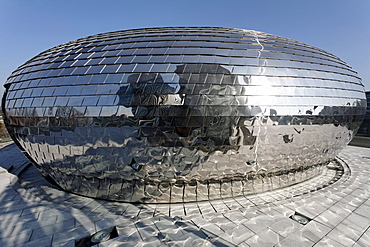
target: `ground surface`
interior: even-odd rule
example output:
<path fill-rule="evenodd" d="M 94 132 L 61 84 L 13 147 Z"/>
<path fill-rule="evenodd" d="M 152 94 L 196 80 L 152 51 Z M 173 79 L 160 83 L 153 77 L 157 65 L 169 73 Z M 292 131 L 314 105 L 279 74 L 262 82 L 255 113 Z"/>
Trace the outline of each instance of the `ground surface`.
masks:
<path fill-rule="evenodd" d="M 314 179 L 291 187 L 257 195 L 194 203 L 164 204 L 138 204 L 120 203 L 97 200 L 67 193 L 46 182 L 33 166 L 27 166 L 28 162 L 13 143 L 2 143 L 0 149 L 0 246 L 76 246 L 76 241 L 90 236 L 100 230 L 114 227 L 115 237 L 98 246 L 370 246 L 370 149 L 349 146 L 337 157 L 345 171 L 332 167 L 324 170 L 322 175 Z M 289 218 L 296 213 L 306 216 L 310 220 L 305 226 Z"/>
<path fill-rule="evenodd" d="M 350 145 L 364 147 L 370 148 L 370 137 L 368 136 L 366 136 L 356 135 L 349 144 Z"/>

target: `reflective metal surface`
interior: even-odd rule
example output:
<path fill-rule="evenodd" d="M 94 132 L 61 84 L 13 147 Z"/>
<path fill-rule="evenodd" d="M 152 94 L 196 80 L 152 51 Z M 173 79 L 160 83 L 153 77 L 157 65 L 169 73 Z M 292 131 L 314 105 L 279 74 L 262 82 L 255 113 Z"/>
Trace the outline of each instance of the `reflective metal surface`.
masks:
<path fill-rule="evenodd" d="M 322 167 L 334 158 L 352 138 L 362 121 L 366 106 L 364 88 L 356 72 L 337 57 L 317 48 L 292 40 L 260 32 L 237 29 L 208 28 L 158 28 L 121 31 L 96 35 L 63 44 L 41 53 L 21 66 L 8 78 L 2 104 L 7 126 L 12 137 L 38 169 L 53 179 L 64 189 L 86 196 L 130 202 L 169 202 L 198 201 L 260 192 L 283 187 L 308 179 L 320 173 Z"/>

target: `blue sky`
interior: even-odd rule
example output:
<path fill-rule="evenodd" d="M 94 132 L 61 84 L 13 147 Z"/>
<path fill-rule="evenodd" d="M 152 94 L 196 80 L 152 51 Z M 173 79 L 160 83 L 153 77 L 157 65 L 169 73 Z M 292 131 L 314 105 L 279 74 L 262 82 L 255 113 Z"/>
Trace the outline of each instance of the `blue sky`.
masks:
<path fill-rule="evenodd" d="M 65 0 L 61 1 L 41 0 L 0 0 L 0 85 L 4 83 L 13 70 L 39 53 L 57 45 L 86 36 L 104 32 L 145 27 L 174 26 L 216 26 L 240 28 L 265 32 L 289 38 L 312 45 L 325 50 L 339 57 L 357 71 L 362 79 L 366 90 L 370 92 L 370 1 L 366 0 L 351 1 L 347 0 L 253 0 L 188 0 L 184 1 L 168 0 L 138 0 L 134 1 L 118 0 Z M 4 88 L 0 86 L 1 96 Z"/>

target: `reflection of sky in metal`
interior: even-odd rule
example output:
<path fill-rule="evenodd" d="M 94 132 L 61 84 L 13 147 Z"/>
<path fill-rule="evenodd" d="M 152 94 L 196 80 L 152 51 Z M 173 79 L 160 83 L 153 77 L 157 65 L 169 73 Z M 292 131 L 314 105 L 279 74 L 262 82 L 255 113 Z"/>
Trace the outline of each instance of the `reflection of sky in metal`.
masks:
<path fill-rule="evenodd" d="M 86 196 L 127 201 L 168 202 L 174 192 L 183 195 L 179 200 L 191 201 L 223 196 L 226 187 L 245 194 L 269 190 L 290 185 L 316 175 L 350 140 L 362 120 L 366 105 L 363 86 L 356 73 L 347 65 L 336 57 L 312 46 L 276 36 L 253 31 L 221 28 L 164 28 L 122 31 L 92 36 L 58 46 L 42 53 L 18 68 L 7 81 L 4 108 L 10 133 L 39 169 L 53 178 L 63 188 Z"/>

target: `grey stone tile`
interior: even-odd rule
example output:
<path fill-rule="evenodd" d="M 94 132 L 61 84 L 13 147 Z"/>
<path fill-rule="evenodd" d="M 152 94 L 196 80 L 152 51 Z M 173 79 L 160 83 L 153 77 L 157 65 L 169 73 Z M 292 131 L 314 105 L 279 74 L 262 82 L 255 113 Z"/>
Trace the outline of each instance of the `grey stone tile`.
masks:
<path fill-rule="evenodd" d="M 291 219 L 287 218 L 283 219 L 282 219 L 269 226 L 270 230 L 271 229 L 280 235 L 284 237 L 287 237 L 297 231 L 302 227 L 302 225 L 296 222 Z"/>
<path fill-rule="evenodd" d="M 160 230 L 158 234 L 159 237 L 162 242 L 170 241 L 179 239 L 180 237 L 184 235 L 184 232 L 182 230 L 178 229 L 174 229 L 170 228 L 171 229 Z"/>
<path fill-rule="evenodd" d="M 353 246 L 352 244 L 352 247 L 368 247 L 369 242 L 368 244 L 367 242 L 366 244 L 360 242 L 356 242 Z"/>
<path fill-rule="evenodd" d="M 348 246 L 353 245 L 361 235 L 362 235 L 363 231 L 359 231 L 343 224 L 340 224 L 330 232 L 330 233 L 326 236 L 335 240 L 339 239 L 341 244 Z"/>
<path fill-rule="evenodd" d="M 1 205 L 0 204 L 0 209 L 2 212 L 6 212 L 6 210 L 10 210 L 13 205 L 13 207 L 20 204 L 22 205 L 22 208 L 26 206 L 27 206 L 27 205 L 21 197 L 16 197 L 18 198 L 13 198 L 13 200 L 5 202 Z"/>
<path fill-rule="evenodd" d="M 276 203 L 280 201 L 285 200 L 289 198 L 286 194 L 282 193 L 280 193 L 280 191 L 275 192 L 277 193 L 272 194 L 272 197 L 276 199 L 277 200 L 273 203 Z"/>
<path fill-rule="evenodd" d="M 247 209 L 245 208 L 239 209 L 239 210 L 245 218 L 250 219 L 251 219 L 264 215 L 262 216 L 267 216 L 265 215 L 261 212 L 260 212 L 256 206 L 254 206 L 252 207 Z"/>
<path fill-rule="evenodd" d="M 370 219 L 370 206 L 363 204 L 361 205 L 353 212 L 356 213 L 362 216 Z"/>
<path fill-rule="evenodd" d="M 139 233 L 141 237 L 144 241 L 147 239 L 158 235 L 159 231 L 155 226 L 154 224 L 151 226 L 139 227 L 137 228 Z"/>
<path fill-rule="evenodd" d="M 1 202 L 5 203 L 11 201 L 18 200 L 16 199 L 20 198 L 18 193 L 14 190 L 8 186 L 9 184 L 8 176 L 4 176 L 2 173 L 0 176 L 3 184 L 1 185 L 0 186 L 0 198 Z"/>
<path fill-rule="evenodd" d="M 144 247 L 156 247 L 162 245 L 162 243 L 157 237 L 153 237 L 151 238 L 145 239 L 145 241 L 144 241 L 140 244 L 137 246 Z"/>
<path fill-rule="evenodd" d="M 293 211 L 293 212 L 297 210 L 296 209 L 300 207 L 305 206 L 305 203 L 293 201 L 290 200 L 292 199 L 289 199 L 279 203 L 279 205 L 281 205 Z"/>
<path fill-rule="evenodd" d="M 345 204 L 347 204 L 352 206 L 357 207 L 363 204 L 364 203 L 364 199 L 355 197 L 351 195 L 349 195 L 347 196 L 340 201 L 341 202 Z"/>
<path fill-rule="evenodd" d="M 368 197 L 366 201 L 365 200 L 364 204 L 370 206 L 370 197 Z M 370 185 L 368 185 L 367 184 L 366 189 L 369 189 Z"/>
<path fill-rule="evenodd" d="M 237 245 L 245 241 L 249 238 L 255 235 L 255 233 L 246 227 L 242 225 L 238 225 L 240 226 L 235 227 L 224 232 L 229 235 L 232 240 L 233 243 Z"/>
<path fill-rule="evenodd" d="M 86 217 L 82 217 L 79 215 L 75 215 L 74 223 L 74 227 L 76 228 L 81 226 L 87 229 L 94 229 L 95 231 L 95 222 L 90 220 L 94 220 Z"/>
<path fill-rule="evenodd" d="M 196 216 L 200 214 L 201 214 L 201 213 L 198 207 L 197 206 L 195 207 L 185 207 L 185 212 L 186 216 Z"/>
<path fill-rule="evenodd" d="M 49 218 L 52 216 L 56 216 L 61 214 L 60 213 L 59 210 L 58 210 L 54 208 L 47 208 L 46 210 L 42 210 L 42 212 L 40 209 L 39 218 L 39 219 L 44 220 L 42 219 Z"/>
<path fill-rule="evenodd" d="M 218 246 L 223 247 L 236 246 L 238 246 L 229 241 L 231 241 L 232 240 L 225 239 L 221 237 L 215 237 L 217 238 L 208 239 L 209 242 L 205 242 L 202 247 L 211 247 Z"/>
<path fill-rule="evenodd" d="M 221 213 L 229 210 L 229 209 L 222 201 L 218 200 L 214 201 L 210 201 L 211 206 L 212 205 L 216 212 Z"/>
<path fill-rule="evenodd" d="M 225 214 L 214 213 L 209 214 L 203 215 L 204 218 L 210 222 L 217 224 L 228 223 L 233 222 L 228 218 L 223 215 Z"/>
<path fill-rule="evenodd" d="M 34 207 L 30 207 L 24 208 L 21 214 L 21 217 L 23 217 L 31 215 L 35 216 L 35 218 L 38 218 L 41 211 L 45 210 L 47 208 L 43 206 L 32 206 Z"/>
<path fill-rule="evenodd" d="M 324 206 L 327 206 L 328 208 L 332 206 L 338 202 L 337 200 L 332 200 L 334 199 L 328 198 L 325 194 L 323 195 L 324 197 L 320 199 L 321 198 L 317 198 L 313 201 Z M 311 203 L 312 201 L 312 199 L 308 199 L 310 200 Z"/>
<path fill-rule="evenodd" d="M 38 223 L 40 227 L 43 227 L 55 224 L 57 219 L 57 216 L 53 215 L 54 216 L 51 216 L 47 218 L 46 217 L 43 219 L 38 219 Z"/>
<path fill-rule="evenodd" d="M 54 244 L 53 242 L 51 246 L 54 247 L 74 247 L 75 245 L 75 241 L 73 240 L 69 240 L 61 243 Z"/>
<path fill-rule="evenodd" d="M 161 219 L 163 220 L 157 221 L 155 223 L 156 227 L 161 231 L 166 231 L 164 230 L 172 229 L 177 230 L 178 228 L 174 223 L 173 221 L 168 221 L 170 220 Z"/>
<path fill-rule="evenodd" d="M 237 201 L 232 198 L 227 200 L 224 199 L 223 201 L 226 206 L 231 210 L 235 210 L 240 208 L 243 206 L 241 205 L 237 202 Z"/>
<path fill-rule="evenodd" d="M 352 206 L 348 204 L 341 203 L 337 203 L 329 208 L 329 210 L 336 213 L 338 217 L 345 218 L 350 214 L 351 214 L 353 210 L 355 210 L 356 207 Z"/>
<path fill-rule="evenodd" d="M 291 246 L 310 247 L 314 245 L 315 243 L 304 237 L 298 234 L 293 234 L 291 235 L 274 246 L 280 246 L 284 247 Z"/>
<path fill-rule="evenodd" d="M 284 217 L 288 217 L 294 214 L 295 210 L 293 210 L 283 205 L 284 204 L 279 204 L 279 202 L 275 203 L 274 204 L 274 210 L 278 212 Z"/>
<path fill-rule="evenodd" d="M 223 232 L 217 225 L 213 224 L 209 224 L 207 225 L 203 225 L 200 229 L 206 236 L 210 238 L 214 238 L 220 236 L 224 234 L 224 230 Z"/>
<path fill-rule="evenodd" d="M 366 230 L 362 236 L 358 239 L 357 240 L 356 244 L 359 246 L 368 247 L 370 244 L 370 228 L 367 228 L 367 232 Z"/>
<path fill-rule="evenodd" d="M 87 212 L 93 212 L 98 209 L 98 208 L 102 206 L 102 202 L 98 200 L 88 200 L 85 205 L 81 208 L 80 209 Z"/>
<path fill-rule="evenodd" d="M 283 218 L 285 217 L 283 213 L 275 209 L 276 206 L 273 204 L 266 204 L 268 205 L 258 206 L 257 207 L 258 209 L 262 214 L 267 215 L 270 217 L 275 218 L 273 219 Z"/>
<path fill-rule="evenodd" d="M 97 231 L 109 228 L 114 226 L 118 224 L 116 223 L 115 219 L 109 218 L 105 218 L 101 220 L 95 222 L 95 226 Z"/>
<path fill-rule="evenodd" d="M 312 220 L 301 228 L 297 234 L 298 234 L 301 236 L 314 242 L 316 242 L 318 241 L 326 235 L 333 229 L 331 228 L 313 220 Z"/>
<path fill-rule="evenodd" d="M 232 237 L 227 233 L 223 232 L 217 236 L 209 237 L 210 242 L 214 243 L 216 239 L 217 243 L 216 246 L 236 246 L 238 245 L 234 243 Z"/>
<path fill-rule="evenodd" d="M 357 198 L 362 198 L 367 200 L 369 198 L 370 194 L 370 192 L 366 190 L 364 190 L 361 186 L 360 188 L 353 191 L 350 195 L 351 195 Z M 368 181 L 364 181 L 362 182 L 366 182 Z"/>
<path fill-rule="evenodd" d="M 312 219 L 316 217 L 321 214 L 327 210 L 327 206 L 322 205 L 317 203 L 314 201 L 311 202 L 305 205 L 301 206 L 296 209 L 296 213 L 297 212 L 307 217 Z"/>
<path fill-rule="evenodd" d="M 254 206 L 254 204 L 247 198 L 243 196 L 238 196 L 240 197 L 235 197 L 234 200 L 240 205 L 241 205 L 242 208 L 249 208 L 250 206 Z"/>
<path fill-rule="evenodd" d="M 232 222 L 227 222 L 229 223 L 219 223 L 215 224 L 223 231 L 225 231 L 235 228 L 237 225 L 236 224 Z"/>
<path fill-rule="evenodd" d="M 248 198 L 253 204 L 258 205 L 262 205 L 268 203 L 260 197 L 258 196 L 250 196 L 252 197 L 248 197 Z"/>
<path fill-rule="evenodd" d="M 260 196 L 261 199 L 268 203 L 271 203 L 277 201 L 277 199 L 270 194 L 272 193 L 268 193 L 268 192 L 266 193 L 262 193 Z"/>
<path fill-rule="evenodd" d="M 237 211 L 232 211 L 222 214 L 230 221 L 228 222 L 232 222 L 236 224 L 242 224 L 244 222 L 248 221 L 248 220 L 241 212 Z M 214 222 L 213 220 L 210 221 Z"/>
<path fill-rule="evenodd" d="M 336 213 L 330 210 L 327 210 L 315 218 L 315 220 L 323 224 L 328 226 L 329 227 L 333 228 L 339 224 L 343 219 L 342 217 L 338 217 Z"/>
<path fill-rule="evenodd" d="M 182 217 L 186 215 L 185 212 L 184 206 L 181 204 L 177 205 L 179 204 L 173 204 L 175 205 L 170 205 L 170 215 L 171 217 L 176 216 Z"/>
<path fill-rule="evenodd" d="M 333 190 L 334 191 L 327 190 L 325 195 L 329 198 L 335 200 L 333 201 L 338 201 L 342 199 L 342 197 L 337 191 Z"/>
<path fill-rule="evenodd" d="M 328 237 L 325 237 L 323 238 L 314 245 L 316 247 L 347 247 L 346 245 L 342 245 L 342 244 Z"/>
<path fill-rule="evenodd" d="M 41 238 L 48 235 L 52 235 L 56 233 L 61 232 L 67 231 L 74 228 L 74 222 L 72 221 L 62 221 L 62 222 L 50 225 L 43 227 L 35 228 L 32 232 L 31 240 L 35 240 L 39 238 Z"/>
<path fill-rule="evenodd" d="M 118 226 L 116 227 L 119 238 L 123 239 L 121 238 L 123 237 L 124 239 L 127 236 L 129 236 L 136 232 L 137 232 L 137 230 L 134 225 L 132 226 Z M 123 240 L 126 241 L 125 239 Z"/>
<path fill-rule="evenodd" d="M 27 243 L 30 239 L 32 231 L 23 231 L 21 232 L 15 236 L 4 238 L 0 240 L 0 243 L 4 245 L 2 246 L 21 246 L 25 243 Z"/>
<path fill-rule="evenodd" d="M 57 233 L 56 232 L 53 236 L 53 240 L 52 244 L 56 246 L 57 246 L 63 243 L 67 242 L 71 240 L 76 240 L 89 236 L 95 232 L 95 230 L 93 230 L 85 229 L 84 227 L 80 226 L 81 227 L 71 229 L 68 231 Z"/>
<path fill-rule="evenodd" d="M 202 203 L 198 203 L 198 206 L 201 213 L 202 214 L 214 213 L 216 212 L 212 205 L 208 202 L 200 202 Z"/>
<path fill-rule="evenodd" d="M 200 216 L 196 217 L 195 217 L 191 219 L 192 222 L 199 227 L 206 225 L 211 224 L 211 222 Z"/>
<path fill-rule="evenodd" d="M 268 247 L 273 246 L 278 243 L 282 241 L 284 238 L 275 232 L 268 228 L 264 228 L 266 229 L 259 232 L 259 233 L 246 240 L 245 243 L 252 247 Z"/>
<path fill-rule="evenodd" d="M 192 217 L 189 217 L 182 220 L 177 220 L 174 222 L 175 226 L 183 230 L 190 231 L 199 230 L 199 227 L 198 227 L 191 221 Z"/>
<path fill-rule="evenodd" d="M 52 245 L 52 235 L 48 235 L 28 242 L 22 244 L 22 247 L 47 247 Z"/>
<path fill-rule="evenodd" d="M 155 221 L 158 221 L 151 217 L 148 218 L 144 219 L 139 219 L 135 222 L 136 226 L 136 227 L 140 227 L 153 226 Z M 172 219 L 170 220 L 168 220 L 174 223 L 176 223 L 176 220 Z"/>
<path fill-rule="evenodd" d="M 8 220 L 14 218 L 19 218 L 23 210 L 24 209 L 18 209 L 18 210 L 10 212 L 5 213 L 1 213 L 0 216 L 0 221 L 3 221 Z"/>
<path fill-rule="evenodd" d="M 273 218 L 270 217 L 265 215 L 260 215 L 262 216 L 257 216 L 242 224 L 245 226 L 253 231 L 253 232 L 258 233 L 261 231 L 266 230 L 268 227 L 276 222 Z"/>
<path fill-rule="evenodd" d="M 180 246 L 201 246 L 209 241 L 206 241 L 207 237 L 202 231 L 194 231 L 192 232 L 188 232 L 185 234 L 181 236 L 180 236 L 176 239 L 174 239 L 174 241 L 169 242 L 169 245 L 173 245 L 170 243 L 176 241 L 179 245 Z"/>
<path fill-rule="evenodd" d="M 63 222 L 61 221 L 69 220 L 74 221 L 74 217 L 71 213 L 67 212 L 60 212 L 57 216 L 57 217 L 56 223 Z"/>
<path fill-rule="evenodd" d="M 157 205 L 156 206 L 155 211 L 153 215 L 154 217 L 162 215 L 169 215 L 170 208 L 168 204 L 159 204 Z"/>
<path fill-rule="evenodd" d="M 18 235 L 21 231 L 22 229 L 23 231 L 23 227 L 21 227 L 21 230 L 17 229 L 15 226 L 12 225 L 8 226 L 2 226 L 1 228 L 0 235 L 0 239 L 5 239 L 12 235 L 14 232 L 14 235 L 12 236 L 14 236 Z"/>
<path fill-rule="evenodd" d="M 370 219 L 362 216 L 355 213 L 351 213 L 350 215 L 341 222 L 341 224 L 343 224 L 358 230 L 360 231 L 366 229 L 370 226 Z"/>

